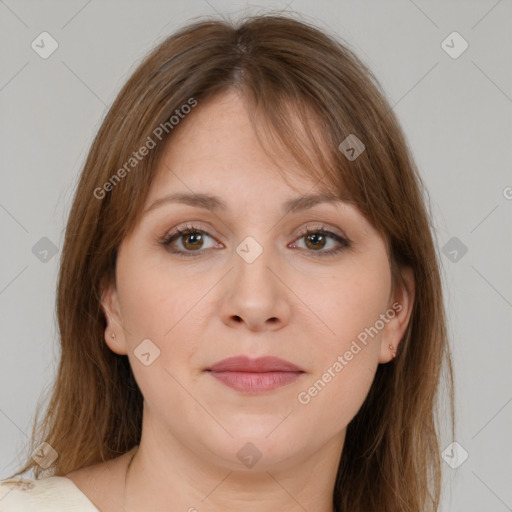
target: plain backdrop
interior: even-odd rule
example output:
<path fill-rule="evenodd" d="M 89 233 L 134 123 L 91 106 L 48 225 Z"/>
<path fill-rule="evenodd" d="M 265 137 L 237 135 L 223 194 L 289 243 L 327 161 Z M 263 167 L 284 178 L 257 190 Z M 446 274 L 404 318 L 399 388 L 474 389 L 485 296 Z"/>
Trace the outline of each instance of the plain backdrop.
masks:
<path fill-rule="evenodd" d="M 403 127 L 429 193 L 438 247 L 442 260 L 451 343 L 455 364 L 457 417 L 456 454 L 461 461 L 467 451 L 467 459 L 455 469 L 442 462 L 449 487 L 444 495 L 442 510 L 471 512 L 512 510 L 512 420 L 511 323 L 512 301 L 511 230 L 512 194 L 511 151 L 512 71 L 512 1 L 466 1 L 311 1 L 301 0 L 249 3 L 226 0 L 148 1 L 30 1 L 0 0 L 0 44 L 1 172 L 0 207 L 1 243 L 0 294 L 1 327 L 0 376 L 0 478 L 5 478 L 18 467 L 20 454 L 25 453 L 36 407 L 54 378 L 59 352 L 54 307 L 59 256 L 72 195 L 90 143 L 115 95 L 143 56 L 161 40 L 194 16 L 254 14 L 274 9 L 293 10 L 346 42 L 375 73 Z M 56 51 L 44 59 L 30 44 L 46 31 L 59 44 Z M 446 437 L 443 449 L 452 441 Z"/>

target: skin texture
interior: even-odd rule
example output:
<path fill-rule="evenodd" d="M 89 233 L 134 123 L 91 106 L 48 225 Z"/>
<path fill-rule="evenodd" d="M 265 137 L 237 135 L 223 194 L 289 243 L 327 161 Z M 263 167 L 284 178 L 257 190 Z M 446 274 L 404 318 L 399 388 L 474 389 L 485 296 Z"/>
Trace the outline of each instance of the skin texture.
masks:
<path fill-rule="evenodd" d="M 333 486 L 348 424 L 360 408 L 368 392 L 378 366 L 393 359 L 389 345 L 397 347 L 409 320 L 414 294 L 413 278 L 407 268 L 403 273 L 407 286 L 391 296 L 391 274 L 384 240 L 356 209 L 346 204 L 324 203 L 307 210 L 282 215 L 281 204 L 288 199 L 323 191 L 315 181 L 292 171 L 298 165 L 282 154 L 279 163 L 290 170 L 290 184 L 277 173 L 277 160 L 270 160 L 256 140 L 242 96 L 232 91 L 198 106 L 180 125 L 167 147 L 148 197 L 146 208 L 165 195 L 178 192 L 215 194 L 228 204 L 227 211 L 212 211 L 188 205 L 167 203 L 149 210 L 119 248 L 115 282 L 104 291 L 103 306 L 109 322 L 104 339 L 113 352 L 127 355 L 144 398 L 142 439 L 139 448 L 111 461 L 67 474 L 103 510 L 124 510 L 229 511 L 331 511 Z M 253 357 L 273 355 L 292 362 L 305 370 L 298 380 L 268 393 L 249 395 L 229 388 L 203 370 L 223 358 L 243 354 Z M 334 376 L 306 405 L 298 400 L 298 394 L 308 390 L 350 347 L 355 338 L 388 311 L 396 300 L 402 306 L 375 336 Z M 184 258 L 158 243 L 167 235 L 190 224 L 203 231 L 202 245 L 186 235 L 176 238 L 173 247 L 196 255 Z M 306 228 L 313 231 L 323 225 L 326 230 L 348 238 L 352 244 L 333 256 L 321 256 L 342 245 L 330 237 L 316 245 L 307 243 Z M 248 235 L 254 238 L 264 251 L 249 264 L 235 250 Z M 147 367 L 133 353 L 143 339 L 150 339 L 161 354 Z M 262 456 L 251 469 L 242 463 L 236 453 L 249 441 Z M 124 480 L 127 462 L 136 453 L 129 470 L 125 497 Z"/>

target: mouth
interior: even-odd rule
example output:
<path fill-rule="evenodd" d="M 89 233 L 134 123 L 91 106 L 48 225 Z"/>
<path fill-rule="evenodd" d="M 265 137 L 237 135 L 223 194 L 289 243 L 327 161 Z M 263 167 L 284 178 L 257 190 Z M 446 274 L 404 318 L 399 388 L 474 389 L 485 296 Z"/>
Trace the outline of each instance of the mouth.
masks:
<path fill-rule="evenodd" d="M 271 391 L 291 383 L 298 379 L 301 375 L 305 373 L 302 369 L 290 362 L 276 357 L 269 356 L 253 359 L 246 356 L 238 356 L 225 359 L 216 363 L 205 370 L 210 375 L 222 383 L 238 391 L 251 394 L 260 393 Z"/>

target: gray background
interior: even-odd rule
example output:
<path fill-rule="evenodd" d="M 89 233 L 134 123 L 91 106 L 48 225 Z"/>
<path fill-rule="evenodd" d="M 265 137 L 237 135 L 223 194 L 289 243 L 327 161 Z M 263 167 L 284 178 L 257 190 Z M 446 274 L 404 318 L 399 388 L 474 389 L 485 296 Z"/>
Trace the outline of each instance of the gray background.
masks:
<path fill-rule="evenodd" d="M 443 511 L 512 511 L 512 457 L 511 314 L 512 308 L 511 231 L 512 187 L 511 163 L 512 55 L 512 1 L 332 1 L 310 2 L 301 0 L 249 3 L 226 0 L 148 1 L 89 1 L 47 2 L 0 0 L 0 45 L 1 171 L 0 210 L 1 237 L 0 303 L 2 336 L 0 358 L 0 479 L 9 475 L 25 448 L 37 404 L 52 382 L 58 358 L 54 304 L 59 254 L 40 252 L 51 242 L 59 252 L 62 246 L 65 222 L 77 179 L 93 136 L 117 92 L 146 51 L 193 16 L 261 12 L 267 8 L 292 10 L 308 16 L 311 21 L 344 39 L 375 72 L 404 128 L 429 192 L 443 266 L 450 334 L 455 363 L 457 402 L 457 442 L 470 454 L 456 470 L 442 462 L 450 488 L 443 497 Z M 42 59 L 30 46 L 42 31 L 48 31 L 60 46 L 48 59 Z M 454 60 L 440 45 L 455 30 L 470 44 L 467 50 Z M 451 442 L 446 434 L 443 449 Z"/>

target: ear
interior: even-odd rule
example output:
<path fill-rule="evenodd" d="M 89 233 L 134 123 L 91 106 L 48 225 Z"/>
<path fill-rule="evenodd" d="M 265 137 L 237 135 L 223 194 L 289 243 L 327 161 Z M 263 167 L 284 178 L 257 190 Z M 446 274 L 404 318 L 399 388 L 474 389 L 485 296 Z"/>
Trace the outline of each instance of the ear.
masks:
<path fill-rule="evenodd" d="M 415 294 L 415 282 L 413 269 L 409 267 L 400 268 L 403 283 L 397 283 L 395 292 L 391 298 L 386 315 L 389 319 L 384 328 L 381 339 L 381 348 L 379 358 L 379 363 L 387 363 L 393 359 L 393 354 L 397 351 L 408 324 L 413 307 Z M 390 349 L 390 344 L 394 349 Z"/>
<path fill-rule="evenodd" d="M 120 311 L 118 295 L 117 289 L 115 283 L 110 280 L 104 280 L 101 287 L 101 305 L 105 315 L 107 325 L 105 329 L 104 336 L 105 342 L 112 351 L 120 355 L 127 355 L 127 350 L 126 341 L 124 332 L 123 323 Z"/>

